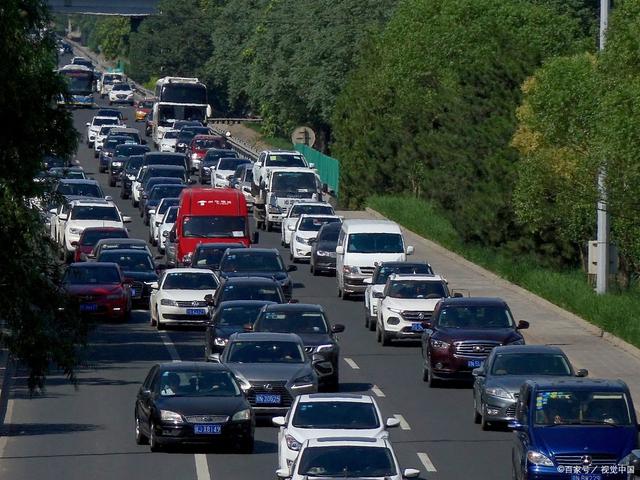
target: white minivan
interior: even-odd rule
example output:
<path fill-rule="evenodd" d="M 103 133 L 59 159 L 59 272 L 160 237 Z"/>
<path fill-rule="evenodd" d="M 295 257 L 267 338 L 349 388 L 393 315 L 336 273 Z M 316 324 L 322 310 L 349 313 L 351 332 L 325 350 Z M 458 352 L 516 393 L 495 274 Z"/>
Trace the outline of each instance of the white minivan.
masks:
<path fill-rule="evenodd" d="M 336 271 L 338 295 L 344 299 L 354 293 L 363 293 L 366 288 L 365 279 L 372 276 L 376 263 L 391 261 L 406 261 L 406 255 L 413 254 L 414 246 L 406 246 L 400 227 L 397 223 L 387 220 L 348 219 L 344 221 L 340 232 L 336 249 Z"/>

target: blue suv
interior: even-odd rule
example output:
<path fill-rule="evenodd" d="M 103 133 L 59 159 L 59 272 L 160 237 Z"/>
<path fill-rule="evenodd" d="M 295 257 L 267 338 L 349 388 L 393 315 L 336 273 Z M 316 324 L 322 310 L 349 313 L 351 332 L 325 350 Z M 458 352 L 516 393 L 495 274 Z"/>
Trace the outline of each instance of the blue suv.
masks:
<path fill-rule="evenodd" d="M 638 448 L 638 426 L 635 411 L 627 384 L 619 380 L 601 380 L 577 378 L 557 378 L 537 381 L 529 380 L 521 386 L 516 407 L 516 420 L 509 424 L 515 434 L 512 456 L 513 478 L 519 480 L 625 480 L 634 475 L 640 475 L 637 459 L 631 451 Z"/>

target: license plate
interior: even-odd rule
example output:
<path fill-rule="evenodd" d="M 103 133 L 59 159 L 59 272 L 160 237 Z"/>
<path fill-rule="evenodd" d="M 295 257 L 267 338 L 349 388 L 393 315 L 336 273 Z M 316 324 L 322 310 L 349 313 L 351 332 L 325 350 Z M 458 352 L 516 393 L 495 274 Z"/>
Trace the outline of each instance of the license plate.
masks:
<path fill-rule="evenodd" d="M 280 395 L 270 394 L 257 394 L 256 397 L 256 403 L 259 404 L 280 404 L 281 402 L 281 397 Z"/>
<path fill-rule="evenodd" d="M 412 331 L 418 332 L 422 332 L 424 329 L 421 323 L 412 323 L 411 328 Z"/>
<path fill-rule="evenodd" d="M 198 315 L 202 315 L 206 314 L 206 310 L 205 309 L 197 308 L 188 308 L 186 311 L 187 315 L 191 315 L 195 316 Z"/>
<path fill-rule="evenodd" d="M 203 425 L 194 425 L 194 434 L 217 435 L 221 433 L 222 426 L 219 424 L 205 424 Z"/>
<path fill-rule="evenodd" d="M 482 366 L 483 362 L 482 360 L 468 360 L 467 365 L 469 367 L 473 368 L 477 368 Z"/>
<path fill-rule="evenodd" d="M 97 304 L 80 304 L 80 311 L 85 312 L 93 312 L 97 311 Z"/>
<path fill-rule="evenodd" d="M 131 288 L 131 295 L 135 297 L 136 295 L 137 290 L 135 288 Z"/>
<path fill-rule="evenodd" d="M 602 480 L 603 476 L 599 474 L 572 474 L 570 478 L 572 480 Z"/>

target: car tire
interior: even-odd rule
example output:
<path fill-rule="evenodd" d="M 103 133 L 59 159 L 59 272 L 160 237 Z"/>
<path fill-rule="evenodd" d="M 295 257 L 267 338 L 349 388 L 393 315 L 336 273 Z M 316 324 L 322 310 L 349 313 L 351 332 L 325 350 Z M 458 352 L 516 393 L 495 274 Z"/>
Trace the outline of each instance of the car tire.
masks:
<path fill-rule="evenodd" d="M 146 445 L 150 442 L 149 441 L 148 437 L 142 433 L 140 426 L 140 422 L 137 413 L 135 415 L 135 441 L 137 445 Z"/>
<path fill-rule="evenodd" d="M 150 422 L 149 429 L 150 434 L 149 437 L 149 442 L 150 450 L 153 452 L 158 452 L 162 450 L 162 446 L 157 437 L 154 431 L 154 424 Z"/>
<path fill-rule="evenodd" d="M 474 410 L 474 416 L 473 416 L 475 425 L 476 424 L 481 424 L 482 416 L 478 411 L 477 406 L 477 401 L 475 397 L 474 398 L 473 406 Z"/>
<path fill-rule="evenodd" d="M 392 342 L 392 339 L 390 334 L 389 334 L 383 329 L 381 333 L 382 342 L 381 340 L 382 346 L 390 346 Z"/>
<path fill-rule="evenodd" d="M 109 180 L 109 186 L 112 187 L 116 187 L 116 183 L 115 179 L 111 178 Z"/>
<path fill-rule="evenodd" d="M 368 313 L 369 312 L 365 310 L 365 319 L 364 326 L 365 324 L 365 329 L 369 330 L 370 328 L 370 317 Z"/>
<path fill-rule="evenodd" d="M 481 410 L 482 412 L 480 424 L 483 431 L 487 431 L 491 430 L 491 424 L 486 419 L 485 406 L 481 404 Z"/>
<path fill-rule="evenodd" d="M 432 375 L 430 371 L 427 370 L 428 378 L 428 384 L 429 388 L 435 388 L 439 387 L 440 383 L 438 379 L 437 379 Z"/>
<path fill-rule="evenodd" d="M 132 205 L 135 209 L 136 208 L 139 206 L 139 202 L 134 200 L 132 200 Z"/>
<path fill-rule="evenodd" d="M 376 327 L 376 341 L 379 343 L 383 342 L 382 341 L 382 333 L 380 328 L 377 328 L 377 324 Z"/>
<path fill-rule="evenodd" d="M 265 220 L 265 229 L 268 233 L 269 232 L 273 231 L 273 224 L 267 220 L 266 222 Z"/>
<path fill-rule="evenodd" d="M 424 364 L 424 359 L 423 361 L 422 374 L 422 378 L 423 382 L 428 382 L 429 378 L 429 373 L 427 368 Z"/>
<path fill-rule="evenodd" d="M 166 326 L 160 321 L 159 314 L 156 320 L 156 327 L 158 331 L 165 330 L 166 328 Z"/>
<path fill-rule="evenodd" d="M 375 321 L 371 320 L 370 319 L 369 326 L 369 330 L 373 332 L 374 331 L 376 331 L 377 325 L 377 318 Z"/>

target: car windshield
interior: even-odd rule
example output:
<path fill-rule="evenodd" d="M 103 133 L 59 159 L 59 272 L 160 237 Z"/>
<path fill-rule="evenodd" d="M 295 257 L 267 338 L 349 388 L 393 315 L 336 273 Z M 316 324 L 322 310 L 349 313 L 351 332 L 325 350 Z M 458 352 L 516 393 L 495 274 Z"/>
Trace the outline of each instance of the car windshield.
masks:
<path fill-rule="evenodd" d="M 627 395 L 622 392 L 599 392 L 580 390 L 574 391 L 539 391 L 536 397 L 534 421 L 536 425 L 552 426 L 557 425 L 628 425 L 632 423 Z"/>
<path fill-rule="evenodd" d="M 154 265 L 150 255 L 146 251 L 134 252 L 128 252 L 124 253 L 116 251 L 103 251 L 98 258 L 98 261 L 112 262 L 118 263 L 124 271 L 137 272 L 149 272 L 154 270 Z"/>
<path fill-rule="evenodd" d="M 168 131 L 164 134 L 163 138 L 166 139 L 177 139 L 178 137 L 179 131 L 175 130 L 171 130 L 173 131 Z"/>
<path fill-rule="evenodd" d="M 108 138 L 108 139 L 105 143 L 105 149 L 114 150 L 118 146 L 122 144 L 132 141 L 128 138 L 121 137 L 119 138 Z"/>
<path fill-rule="evenodd" d="M 219 170 L 236 170 L 239 164 L 248 163 L 248 160 L 244 159 L 232 158 L 223 158 L 219 160 L 217 168 Z"/>
<path fill-rule="evenodd" d="M 255 326 L 256 331 L 267 332 L 291 333 L 302 334 L 324 334 L 328 333 L 328 327 L 324 316 L 321 312 L 313 311 L 267 311 L 262 314 L 258 320 Z"/>
<path fill-rule="evenodd" d="M 108 126 L 102 126 L 100 127 L 99 136 L 103 136 L 105 137 L 109 134 L 112 129 L 117 128 L 118 127 L 114 125 L 110 125 Z"/>
<path fill-rule="evenodd" d="M 104 197 L 100 188 L 97 184 L 89 183 L 68 183 L 62 182 L 58 184 L 57 193 L 67 196 L 79 196 L 95 198 L 99 198 Z"/>
<path fill-rule="evenodd" d="M 183 229 L 183 235 L 186 237 L 211 238 L 244 238 L 246 235 L 246 218 L 239 216 L 188 216 L 184 218 Z"/>
<path fill-rule="evenodd" d="M 491 374 L 499 376 L 505 375 L 530 376 L 546 375 L 559 376 L 570 376 L 572 373 L 566 358 L 560 354 L 528 353 L 503 353 L 495 355 L 491 368 Z"/>
<path fill-rule="evenodd" d="M 313 205 L 297 204 L 292 207 L 290 214 L 290 218 L 298 218 L 301 214 L 316 215 L 334 215 L 334 209 L 329 205 Z"/>
<path fill-rule="evenodd" d="M 267 156 L 265 166 L 272 167 L 308 167 L 301 154 L 284 154 L 272 153 Z"/>
<path fill-rule="evenodd" d="M 221 263 L 220 268 L 222 272 L 280 272 L 284 271 L 284 265 L 280 256 L 277 252 L 257 252 L 247 248 L 247 251 L 233 251 L 228 253 Z"/>
<path fill-rule="evenodd" d="M 167 275 L 162 286 L 163 290 L 214 290 L 219 286 L 215 276 L 211 273 L 177 272 L 168 274 Z"/>
<path fill-rule="evenodd" d="M 129 91 L 132 89 L 131 88 L 128 84 L 124 83 L 120 83 L 115 85 L 114 85 L 112 89 L 114 91 Z"/>
<path fill-rule="evenodd" d="M 126 168 L 126 172 L 130 174 L 134 174 L 138 172 L 140 169 L 143 163 L 143 156 L 135 155 L 137 156 L 130 156 L 128 162 L 127 160 Z"/>
<path fill-rule="evenodd" d="M 179 197 L 180 193 L 185 187 L 184 185 L 155 185 L 149 194 L 149 200 L 158 200 L 163 198 L 174 197 Z"/>
<path fill-rule="evenodd" d="M 237 158 L 238 154 L 232 150 L 227 150 L 211 149 L 207 151 L 203 161 L 206 163 L 204 164 L 212 165 L 218 162 L 219 158 Z"/>
<path fill-rule="evenodd" d="M 215 267 L 219 266 L 221 259 L 225 252 L 228 247 L 218 248 L 212 247 L 214 248 L 201 248 L 197 250 L 195 254 L 192 262 L 195 267 Z"/>
<path fill-rule="evenodd" d="M 384 265 L 379 268 L 374 276 L 373 284 L 384 285 L 391 274 L 432 274 L 433 272 L 431 268 L 428 264 L 409 264 L 405 265 L 399 264 L 393 265 Z"/>
<path fill-rule="evenodd" d="M 119 122 L 118 118 L 114 118 L 108 117 L 110 118 L 94 118 L 93 121 L 93 126 L 112 125 L 117 125 Z"/>
<path fill-rule="evenodd" d="M 134 155 L 140 155 L 150 150 L 148 147 L 142 145 L 132 144 L 124 144 L 116 147 L 115 152 L 116 156 L 128 157 Z"/>
<path fill-rule="evenodd" d="M 313 217 L 308 217 L 300 220 L 300 223 L 297 230 L 304 231 L 319 231 L 322 226 L 329 223 L 337 223 L 341 221 L 339 218 Z"/>
<path fill-rule="evenodd" d="M 109 238 L 127 238 L 127 234 L 126 231 L 120 230 L 95 230 L 87 229 L 83 232 L 80 244 L 84 246 L 92 246 L 96 244 L 100 239 Z"/>
<path fill-rule="evenodd" d="M 257 300 L 270 301 L 278 303 L 282 303 L 282 298 L 276 285 L 253 284 L 249 282 L 248 283 L 240 284 L 225 285 L 220 301 L 243 300 Z"/>
<path fill-rule="evenodd" d="M 357 233 L 349 235 L 348 240 L 347 252 L 354 253 L 401 253 L 404 251 L 402 235 L 393 233 Z"/>
<path fill-rule="evenodd" d="M 146 164 L 150 166 L 155 165 L 159 165 L 184 166 L 185 162 L 185 157 L 182 155 L 178 155 L 172 154 L 168 155 L 158 154 L 147 156 L 146 160 Z"/>
<path fill-rule="evenodd" d="M 317 187 L 315 174 L 310 171 L 308 172 L 285 172 L 275 172 L 272 182 L 272 191 L 282 193 L 307 193 L 316 191 Z"/>
<path fill-rule="evenodd" d="M 304 354 L 299 344 L 289 341 L 239 341 L 231 343 L 228 347 L 229 351 L 227 361 L 232 363 L 304 363 L 305 359 Z"/>
<path fill-rule="evenodd" d="M 322 228 L 317 237 L 318 242 L 332 242 L 336 243 L 339 237 L 340 231 L 339 227 L 335 228 L 331 226 Z"/>
<path fill-rule="evenodd" d="M 63 283 L 73 285 L 100 284 L 119 284 L 121 280 L 118 269 L 114 266 L 86 267 L 88 266 L 70 266 L 66 271 L 63 279 Z"/>
<path fill-rule="evenodd" d="M 221 308 L 216 318 L 216 324 L 220 326 L 233 326 L 235 327 L 242 326 L 248 323 L 253 323 L 264 304 L 254 304 L 252 305 L 227 306 L 221 307 Z"/>
<path fill-rule="evenodd" d="M 446 288 L 441 281 L 438 281 L 401 280 L 403 281 L 392 281 L 389 285 L 387 295 L 392 298 L 425 299 L 433 299 L 442 298 L 447 296 Z"/>
<path fill-rule="evenodd" d="M 178 178 L 184 181 L 185 179 L 185 173 L 184 169 L 176 168 L 159 168 L 156 167 L 147 169 L 142 180 L 143 180 L 143 183 L 150 178 L 157 177 L 165 177 Z"/>
<path fill-rule="evenodd" d="M 310 447 L 303 450 L 299 461 L 298 474 L 302 476 L 315 477 L 356 478 L 378 478 L 391 477 L 397 475 L 395 463 L 389 449 L 382 447 L 363 447 L 355 445 L 342 446 Z"/>
<path fill-rule="evenodd" d="M 194 142 L 193 147 L 197 149 L 219 148 L 223 146 L 223 139 L 196 139 Z"/>
<path fill-rule="evenodd" d="M 177 216 L 178 207 L 174 207 L 170 207 L 167 211 L 163 220 L 164 223 L 175 223 Z"/>
<path fill-rule="evenodd" d="M 308 402 L 300 402 L 297 407 L 293 416 L 292 425 L 299 428 L 328 429 L 375 429 L 380 427 L 379 419 L 373 403 L 338 401 L 312 401 Z"/>
<path fill-rule="evenodd" d="M 504 307 L 496 306 L 447 306 L 441 310 L 438 320 L 438 326 L 446 328 L 471 329 L 483 329 L 512 328 L 514 324 L 510 311 Z"/>
<path fill-rule="evenodd" d="M 171 206 L 177 206 L 178 204 L 179 199 L 177 198 L 169 198 L 165 197 L 161 202 L 156 212 L 157 215 L 156 218 L 159 218 L 159 216 L 164 214 Z"/>
<path fill-rule="evenodd" d="M 192 397 L 237 397 L 241 396 L 241 392 L 236 382 L 231 374 L 225 371 L 201 370 L 186 370 L 180 369 L 172 370 L 169 369 L 159 372 L 159 381 L 157 381 L 155 387 L 156 389 L 155 393 L 165 397 L 171 396 Z"/>
<path fill-rule="evenodd" d="M 116 207 L 110 206 L 95 206 L 77 205 L 72 208 L 71 212 L 70 219 L 75 220 L 90 220 L 107 221 L 120 222 L 121 220 Z"/>

